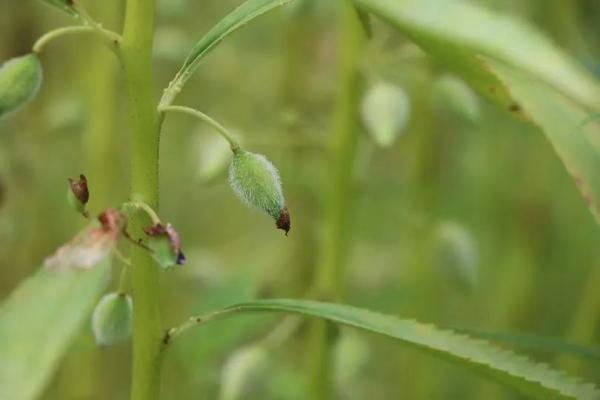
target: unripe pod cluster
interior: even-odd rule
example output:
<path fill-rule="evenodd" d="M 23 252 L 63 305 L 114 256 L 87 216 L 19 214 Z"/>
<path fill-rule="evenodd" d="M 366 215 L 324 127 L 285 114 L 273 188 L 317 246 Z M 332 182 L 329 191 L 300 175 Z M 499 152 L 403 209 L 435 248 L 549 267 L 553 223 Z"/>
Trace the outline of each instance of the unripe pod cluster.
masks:
<path fill-rule="evenodd" d="M 104 296 L 97 305 L 93 313 L 92 320 L 92 329 L 97 344 L 103 346 L 109 346 L 124 341 L 130 337 L 132 330 L 132 318 L 133 310 L 131 297 L 125 294 L 119 293 L 109 293 Z"/>
<path fill-rule="evenodd" d="M 290 219 L 283 194 L 280 178 L 277 170 L 271 162 L 261 155 L 238 149 L 234 152 L 229 171 L 229 181 L 234 191 L 243 202 L 249 205 L 265 212 L 275 219 L 277 228 L 285 230 L 287 234 L 290 228 Z"/>
<path fill-rule="evenodd" d="M 5 63 L 0 68 L 0 117 L 7 113 L 15 110 L 33 97 L 37 93 L 42 81 L 42 67 L 39 59 L 36 54 L 29 54 L 24 56 L 11 59 Z"/>

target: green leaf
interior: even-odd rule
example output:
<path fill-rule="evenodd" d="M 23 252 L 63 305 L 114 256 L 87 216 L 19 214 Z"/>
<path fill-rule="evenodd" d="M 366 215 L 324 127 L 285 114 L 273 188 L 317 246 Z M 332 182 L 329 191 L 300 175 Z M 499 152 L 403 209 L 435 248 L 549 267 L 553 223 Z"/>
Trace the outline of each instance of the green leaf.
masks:
<path fill-rule="evenodd" d="M 499 343 L 504 343 L 526 349 L 532 349 L 539 350 L 550 353 L 559 353 L 582 358 L 594 363 L 600 363 L 600 348 L 585 346 L 569 342 L 559 338 L 541 336 L 522 333 L 498 332 L 486 331 L 474 328 L 456 327 L 450 327 L 449 329 L 475 337 Z"/>
<path fill-rule="evenodd" d="M 79 13 L 77 11 L 73 6 L 74 6 L 74 4 L 72 0 L 39 0 L 44 3 L 56 8 L 72 16 L 73 17 L 79 17 Z"/>
<path fill-rule="evenodd" d="M 411 320 L 407 320 L 345 305 L 303 300 L 283 299 L 253 301 L 232 306 L 213 314 L 214 316 L 253 311 L 287 312 L 325 319 L 332 322 L 349 326 L 390 337 L 437 357 L 474 370 L 489 378 L 516 389 L 526 395 L 540 399 L 578 399 L 583 400 L 600 399 L 600 393 L 592 384 L 584 384 L 555 370 L 551 369 L 546 365 L 533 362 L 523 356 L 496 347 L 485 341 Z"/>
<path fill-rule="evenodd" d="M 34 399 L 39 396 L 56 368 L 61 357 L 82 324 L 88 317 L 98 297 L 107 284 L 109 271 L 106 265 L 99 265 L 90 271 L 80 272 L 59 273 L 43 269 L 39 271 L 20 285 L 0 307 L 0 399 L 23 400 Z"/>
<path fill-rule="evenodd" d="M 536 80 L 516 69 L 495 61 L 489 60 L 492 69 L 505 83 L 511 94 L 517 101 L 519 105 L 537 126 L 542 129 L 573 178 L 585 201 L 595 218 L 600 224 L 600 123 L 589 120 L 589 115 L 570 99 L 550 89 L 542 82 Z"/>
<path fill-rule="evenodd" d="M 389 22 L 425 50 L 453 67 L 472 81 L 494 83 L 494 78 L 485 72 L 478 61 L 477 56 L 484 55 L 510 64 L 550 84 L 579 103 L 598 110 L 600 106 L 600 86 L 591 74 L 571 60 L 565 53 L 555 46 L 538 31 L 523 21 L 491 12 L 465 1 L 413 0 L 353 0 L 357 6 Z M 497 95 L 491 92 L 493 85 L 488 90 L 487 97 L 493 97 Z"/>
<path fill-rule="evenodd" d="M 221 20 L 208 32 L 200 39 L 192 49 L 184 62 L 182 67 L 174 79 L 170 84 L 161 101 L 161 105 L 167 105 L 171 104 L 174 98 L 197 67 L 202 58 L 225 38 L 246 24 L 258 17 L 280 6 L 287 4 L 294 0 L 247 0 L 237 8 Z"/>
<path fill-rule="evenodd" d="M 597 121 L 589 120 L 589 110 L 598 110 L 600 106 L 600 85 L 596 80 L 542 35 L 524 22 L 493 13 L 464 1 L 441 2 L 436 0 L 352 0 L 360 7 L 388 21 L 430 54 L 462 77 L 477 91 L 518 118 L 531 121 L 541 128 L 552 144 L 577 185 L 596 220 L 600 223 L 600 126 Z"/>

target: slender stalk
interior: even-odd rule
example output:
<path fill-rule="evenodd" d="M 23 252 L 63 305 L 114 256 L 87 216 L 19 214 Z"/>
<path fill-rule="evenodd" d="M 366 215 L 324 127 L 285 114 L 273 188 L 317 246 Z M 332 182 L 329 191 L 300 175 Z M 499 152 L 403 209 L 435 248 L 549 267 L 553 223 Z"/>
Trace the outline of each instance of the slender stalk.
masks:
<path fill-rule="evenodd" d="M 342 288 L 347 252 L 351 229 L 350 218 L 352 203 L 352 174 L 359 136 L 357 119 L 361 84 L 359 77 L 358 64 L 364 40 L 364 34 L 356 11 L 348 1 L 342 1 L 342 11 L 339 76 L 338 84 L 339 92 L 334 118 L 334 128 L 330 150 L 332 175 L 331 182 L 325 203 L 325 233 L 321 259 L 315 274 L 314 289 L 318 297 L 328 300 L 339 300 L 342 296 Z M 309 334 L 309 371 L 311 371 L 311 398 L 317 400 L 334 398 L 330 365 L 331 361 L 331 325 L 323 321 L 316 321 L 312 324 Z"/>
<path fill-rule="evenodd" d="M 36 53 L 41 53 L 46 45 L 51 42 L 66 35 L 75 35 L 85 33 L 92 33 L 98 35 L 107 44 L 109 48 L 116 52 L 118 45 L 122 38 L 117 34 L 111 31 L 99 27 L 85 26 L 69 26 L 67 27 L 59 28 L 46 33 L 36 41 L 33 47 L 33 51 Z"/>
<path fill-rule="evenodd" d="M 128 100 L 129 126 L 131 133 L 131 200 L 144 202 L 154 209 L 158 209 L 159 197 L 158 187 L 159 143 L 160 125 L 153 92 L 152 59 L 152 50 L 155 21 L 155 5 L 153 0 L 127 0 L 122 45 L 122 58 L 124 65 Z M 131 281 L 133 289 L 134 307 L 132 392 L 132 400 L 152 400 L 160 398 L 161 351 L 162 330 L 159 299 L 159 270 L 154 263 L 150 254 L 137 246 L 132 246 L 131 253 L 132 258 Z M 147 222 L 147 216 L 137 212 L 130 220 L 130 232 L 141 235 L 142 228 Z"/>
<path fill-rule="evenodd" d="M 163 107 L 159 107 L 159 112 L 177 112 L 187 114 L 195 117 L 207 123 L 217 130 L 218 133 L 226 140 L 227 140 L 233 152 L 236 152 L 240 147 L 239 143 L 235 140 L 232 134 L 224 127 L 216 121 L 209 116 L 199 111 L 189 107 L 181 106 L 165 106 Z"/>

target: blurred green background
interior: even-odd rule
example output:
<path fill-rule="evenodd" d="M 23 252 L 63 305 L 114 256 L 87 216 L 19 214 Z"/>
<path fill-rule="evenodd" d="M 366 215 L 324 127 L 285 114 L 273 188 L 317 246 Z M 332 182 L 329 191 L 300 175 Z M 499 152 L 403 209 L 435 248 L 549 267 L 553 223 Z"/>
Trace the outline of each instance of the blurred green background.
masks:
<path fill-rule="evenodd" d="M 361 136 L 355 168 L 344 302 L 443 326 L 503 333 L 530 333 L 594 347 L 597 343 L 600 306 L 600 237 L 598 228 L 567 172 L 542 133 L 498 110 L 470 92 L 447 90 L 448 72 L 395 31 L 374 20 L 374 35 L 366 46 L 363 67 L 366 88 L 380 80 L 400 86 L 410 100 L 409 121 L 392 147 L 381 149 L 366 132 Z M 171 114 L 164 126 L 161 147 L 161 216 L 179 228 L 188 260 L 187 266 L 162 274 L 162 301 L 167 327 L 193 314 L 255 297 L 303 297 L 309 289 L 323 243 L 323 199 L 328 187 L 329 159 L 326 152 L 335 99 L 339 9 L 335 1 L 304 0 L 262 18 L 225 41 L 203 63 L 177 101 L 208 113 L 240 135 L 249 150 L 267 155 L 279 169 L 292 219 L 292 229 L 288 238 L 274 228 L 271 219 L 238 203 L 227 183 L 226 165 L 207 163 L 220 152 L 210 129 L 187 117 Z M 4 299 L 17 284 L 40 266 L 42 260 L 86 225 L 65 202 L 66 179 L 84 172 L 90 181 L 92 212 L 126 201 L 128 189 L 127 132 L 121 71 L 112 54 L 92 39 L 70 38 L 52 44 L 43 55 L 45 81 L 40 95 L 22 111 L 0 122 L 0 294 Z M 336 389 L 339 399 L 518 399 L 516 394 L 466 371 L 383 339 L 342 329 L 335 335 Z M 222 367 L 239 348 L 262 338 L 276 326 L 277 318 L 260 316 L 224 321 L 199 329 L 181 339 L 166 358 L 163 393 L 165 399 L 214 399 L 219 397 Z M 530 21 L 596 74 L 600 72 L 600 3 L 596 0 L 480 0 L 474 2 Z M 129 393 L 130 347 L 126 344 L 107 349 L 96 348 L 88 325 L 84 327 L 42 398 L 47 399 L 126 399 Z M 240 1 L 158 0 L 158 27 L 155 40 L 156 97 L 172 77 L 196 40 Z M 302 326 L 270 356 L 264 373 L 257 377 L 247 399 L 307 399 L 306 326 Z M 0 1 L 0 61 L 27 53 L 38 35 L 73 21 L 36 1 Z M 524 346 L 522 341 L 504 344 L 599 384 L 600 361 Z M 82 1 L 106 27 L 121 29 L 122 0 Z"/>

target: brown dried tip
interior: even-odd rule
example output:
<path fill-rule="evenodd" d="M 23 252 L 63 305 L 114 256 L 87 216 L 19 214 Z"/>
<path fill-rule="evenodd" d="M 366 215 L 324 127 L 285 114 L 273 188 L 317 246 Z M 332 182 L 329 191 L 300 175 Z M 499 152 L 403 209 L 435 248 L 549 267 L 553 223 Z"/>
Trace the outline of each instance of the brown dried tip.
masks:
<path fill-rule="evenodd" d="M 69 178 L 68 180 L 71 190 L 75 196 L 82 204 L 86 204 L 89 200 L 89 191 L 87 182 L 87 178 L 82 174 L 80 174 L 80 179 L 76 180 Z"/>
<path fill-rule="evenodd" d="M 108 232 L 121 233 L 121 232 L 125 226 L 126 220 L 124 215 L 115 209 L 105 209 L 102 213 L 98 215 L 98 220 L 101 224 L 102 231 Z"/>
<path fill-rule="evenodd" d="M 286 236 L 287 236 L 291 226 L 290 216 L 287 207 L 285 207 L 281 210 L 278 220 L 277 218 L 276 225 L 277 229 L 281 229 L 285 231 Z"/>
<path fill-rule="evenodd" d="M 185 256 L 182 251 L 180 238 L 178 233 L 173 226 L 169 222 L 165 225 L 160 223 L 143 229 L 146 234 L 150 236 L 156 236 L 165 235 L 168 237 L 171 247 L 176 254 L 177 258 L 176 263 L 179 265 L 183 265 L 186 260 Z"/>

